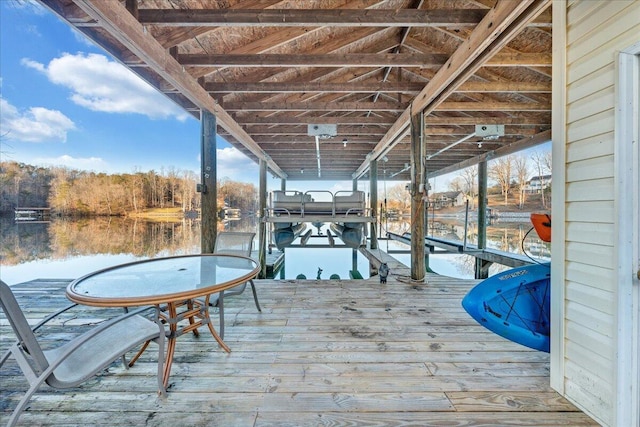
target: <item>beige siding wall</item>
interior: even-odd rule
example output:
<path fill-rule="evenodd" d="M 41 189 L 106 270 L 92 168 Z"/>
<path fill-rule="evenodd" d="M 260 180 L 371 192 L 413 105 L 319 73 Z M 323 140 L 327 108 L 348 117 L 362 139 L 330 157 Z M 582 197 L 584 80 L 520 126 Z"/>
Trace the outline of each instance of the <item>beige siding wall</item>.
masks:
<path fill-rule="evenodd" d="M 614 194 L 614 114 L 616 71 L 616 52 L 629 46 L 640 39 L 640 1 L 587 1 L 567 2 L 566 62 L 566 97 L 565 236 L 564 373 L 564 391 L 566 396 L 604 425 L 612 425 L 615 403 L 615 314 L 616 306 L 614 236 L 615 227 Z"/>

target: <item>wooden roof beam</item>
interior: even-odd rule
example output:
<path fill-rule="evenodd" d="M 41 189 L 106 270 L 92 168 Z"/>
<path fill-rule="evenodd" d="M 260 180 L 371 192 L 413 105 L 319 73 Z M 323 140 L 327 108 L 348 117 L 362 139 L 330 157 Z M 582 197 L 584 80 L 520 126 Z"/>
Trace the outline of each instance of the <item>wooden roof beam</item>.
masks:
<path fill-rule="evenodd" d="M 208 67 L 276 67 L 280 68 L 291 67 L 432 67 L 440 67 L 446 63 L 448 56 L 443 54 L 393 53 L 332 53 L 328 54 L 180 54 L 177 59 L 183 66 Z M 551 66 L 551 55 L 544 53 L 506 53 L 497 55 L 484 65 L 497 67 L 508 66 Z"/>
<path fill-rule="evenodd" d="M 327 116 L 288 116 L 286 117 L 276 116 L 263 117 L 255 116 L 236 118 L 245 125 L 250 124 L 332 124 L 375 125 L 390 125 L 395 122 L 395 118 L 386 118 L 374 116 L 366 117 L 357 117 L 347 116 L 343 117 Z"/>
<path fill-rule="evenodd" d="M 456 92 L 463 93 L 470 93 L 474 92 L 481 93 L 495 93 L 506 92 L 529 93 L 551 93 L 551 81 L 545 82 L 508 82 L 500 81 L 490 82 L 468 81 L 460 85 L 456 90 Z"/>
<path fill-rule="evenodd" d="M 266 54 L 265 52 L 273 51 L 279 48 L 295 42 L 297 40 L 307 37 L 311 37 L 318 31 L 311 29 L 286 28 L 264 38 L 253 41 L 230 52 L 226 52 L 225 55 L 245 55 Z M 366 27 L 355 29 L 342 37 L 337 37 L 327 43 L 323 43 L 319 45 L 309 53 L 316 54 L 325 54 L 338 51 L 347 48 L 351 45 L 356 44 L 362 39 L 373 35 L 380 32 L 389 31 L 385 28 L 373 27 Z M 205 76 L 213 71 L 209 67 L 204 67 L 199 69 L 191 70 L 191 74 L 197 77 Z M 384 41 L 391 46 L 395 44 L 394 40 L 390 38 Z M 220 71 L 226 67 L 222 67 L 214 71 Z M 370 53 L 380 53 L 379 49 L 378 51 Z"/>
<path fill-rule="evenodd" d="M 373 92 L 400 93 L 412 93 L 421 91 L 424 87 L 424 83 L 418 82 L 379 82 L 375 83 L 359 82 L 330 83 L 312 82 L 260 82 L 256 83 L 248 82 L 214 83 L 205 83 L 204 88 L 210 93 L 225 93 L 232 92 L 255 93 L 289 93 L 312 92 L 353 93 L 369 93 Z M 460 93 L 507 93 L 511 92 L 518 93 L 551 93 L 551 82 L 511 82 L 497 81 L 495 82 L 466 82 L 455 90 Z M 165 94 L 176 90 L 172 88 L 167 89 Z"/>
<path fill-rule="evenodd" d="M 448 9 L 435 10 L 395 9 L 252 9 L 201 9 L 197 10 L 177 9 L 138 9 L 140 23 L 162 26 L 176 26 L 185 27 L 189 26 L 206 27 L 253 26 L 287 27 L 306 26 L 336 26 L 356 27 L 360 26 L 403 27 L 432 27 L 436 26 L 455 27 L 472 27 L 478 24 L 487 13 L 485 9 L 452 10 Z"/>
<path fill-rule="evenodd" d="M 223 104 L 226 111 L 279 111 L 283 110 L 292 111 L 346 111 L 350 112 L 355 111 L 402 111 L 406 108 L 406 104 L 388 102 L 294 102 L 290 103 L 284 102 L 231 102 Z"/>
<path fill-rule="evenodd" d="M 344 111 L 402 111 L 406 108 L 406 104 L 390 102 L 272 102 L 230 102 L 223 104 L 225 110 L 230 111 Z M 483 101 L 485 102 L 442 102 L 437 107 L 437 111 L 477 111 L 481 112 L 502 111 L 551 111 L 550 103 L 545 104 L 541 103 L 507 102 Z"/>
<path fill-rule="evenodd" d="M 267 143 L 288 143 L 311 144 L 315 144 L 315 139 L 313 136 L 303 135 L 255 135 L 254 140 L 260 144 Z M 371 144 L 371 149 L 379 140 L 381 135 L 377 135 L 370 136 L 366 133 L 362 135 L 351 135 L 353 134 L 342 135 L 338 130 L 338 136 L 329 140 L 321 140 L 321 144 L 328 144 L 337 147 L 338 144 L 342 145 L 342 140 L 346 137 L 349 141 L 354 142 Z"/>
<path fill-rule="evenodd" d="M 225 110 L 221 108 L 193 77 L 183 71 L 182 65 L 177 62 L 162 45 L 157 42 L 129 12 L 119 1 L 86 0 L 73 0 L 75 4 L 92 18 L 101 22 L 104 29 L 121 43 L 145 62 L 171 85 L 179 89 L 181 93 L 201 109 L 207 110 L 216 115 L 218 125 L 225 129 L 258 158 L 265 159 L 272 172 L 281 177 L 286 178 L 286 174 L 278 166 Z"/>
<path fill-rule="evenodd" d="M 424 83 L 402 82 L 391 83 L 389 82 L 376 82 L 378 83 L 362 82 L 327 83 L 315 82 L 283 82 L 279 83 L 271 82 L 264 82 L 262 83 L 205 83 L 204 88 L 211 93 L 239 92 L 248 93 L 288 93 L 311 92 L 354 93 L 388 92 L 395 93 L 417 93 L 424 87 Z"/>

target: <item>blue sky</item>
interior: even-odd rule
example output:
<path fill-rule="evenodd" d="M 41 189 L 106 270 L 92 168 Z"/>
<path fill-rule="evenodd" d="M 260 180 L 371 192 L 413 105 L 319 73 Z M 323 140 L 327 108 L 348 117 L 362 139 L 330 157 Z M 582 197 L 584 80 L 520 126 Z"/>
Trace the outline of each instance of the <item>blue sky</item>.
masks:
<path fill-rule="evenodd" d="M 14 0 L 0 0 L 0 110 L 1 160 L 16 161 L 40 166 L 61 165 L 76 169 L 112 173 L 170 169 L 200 171 L 200 123 L 106 54 L 46 9 L 34 3 Z M 258 169 L 256 164 L 221 139 L 218 144 L 218 177 L 257 183 Z"/>

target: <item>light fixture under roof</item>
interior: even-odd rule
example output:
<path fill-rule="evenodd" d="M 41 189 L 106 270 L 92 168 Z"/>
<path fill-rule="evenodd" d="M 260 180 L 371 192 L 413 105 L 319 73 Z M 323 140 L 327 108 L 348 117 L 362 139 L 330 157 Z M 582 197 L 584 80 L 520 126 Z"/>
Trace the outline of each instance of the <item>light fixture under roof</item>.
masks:
<path fill-rule="evenodd" d="M 505 125 L 475 125 L 475 136 L 482 137 L 484 141 L 493 140 L 497 139 L 505 134 Z"/>
<path fill-rule="evenodd" d="M 308 124 L 308 135 L 317 137 L 320 139 L 328 139 L 337 136 L 337 124 Z"/>

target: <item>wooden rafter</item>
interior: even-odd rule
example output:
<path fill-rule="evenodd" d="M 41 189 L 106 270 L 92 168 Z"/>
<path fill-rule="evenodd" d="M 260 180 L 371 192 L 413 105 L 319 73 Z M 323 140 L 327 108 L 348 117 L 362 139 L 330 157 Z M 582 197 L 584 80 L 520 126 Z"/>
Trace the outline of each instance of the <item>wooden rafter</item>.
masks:
<path fill-rule="evenodd" d="M 475 28 L 468 39 L 462 43 L 445 64 L 428 83 L 423 90 L 413 101 L 411 107 L 407 108 L 374 149 L 371 158 L 376 159 L 382 156 L 392 148 L 398 141 L 399 137 L 406 135 L 408 131 L 409 121 L 412 115 L 419 114 L 427 115 L 433 111 L 459 86 L 480 67 L 494 55 L 545 9 L 549 6 L 551 0 L 524 0 L 517 2 L 506 0 L 500 0 Z M 354 174 L 354 178 L 358 177 L 364 173 L 369 166 L 369 161 L 364 161 Z"/>

